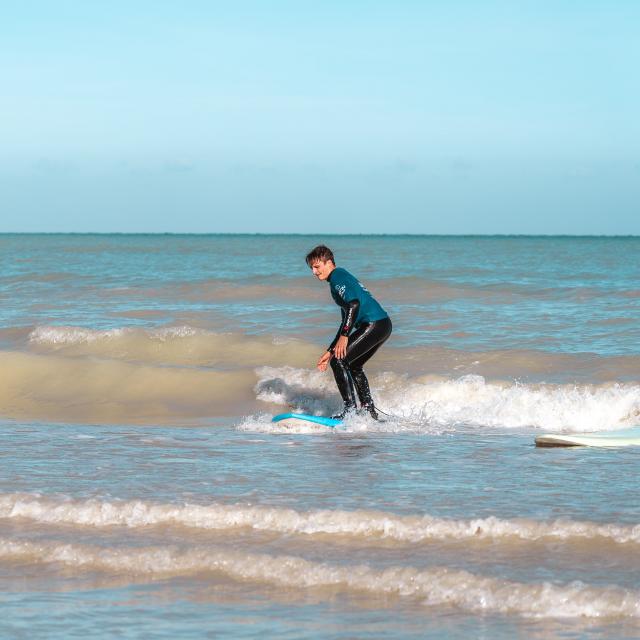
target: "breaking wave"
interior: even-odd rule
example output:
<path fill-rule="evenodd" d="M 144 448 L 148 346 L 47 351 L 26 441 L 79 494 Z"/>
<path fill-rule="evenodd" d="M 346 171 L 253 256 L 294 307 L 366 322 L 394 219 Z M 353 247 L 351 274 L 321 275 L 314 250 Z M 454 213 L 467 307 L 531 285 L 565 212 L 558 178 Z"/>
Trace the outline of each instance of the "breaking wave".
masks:
<path fill-rule="evenodd" d="M 343 566 L 311 561 L 293 556 L 244 553 L 207 547 L 183 549 L 173 546 L 133 548 L 129 547 L 108 548 L 86 545 L 20 541 L 0 539 L 0 560 L 35 564 L 56 563 L 72 570 L 85 571 L 99 571 L 152 578 L 167 576 L 191 575 L 214 572 L 235 580 L 295 589 L 317 589 L 419 599 L 426 606 L 453 607 L 471 612 L 493 612 L 541 618 L 556 617 L 640 617 L 640 593 L 615 586 L 597 587 L 578 582 L 558 585 L 548 582 L 528 584 L 477 575 L 466 571 L 443 568 L 424 570 L 410 566 L 375 569 L 367 565 Z"/>
<path fill-rule="evenodd" d="M 461 424 L 481 427 L 518 428 L 532 428 L 570 432 L 583 431 L 612 430 L 634 425 L 640 415 L 640 386 L 635 384 L 571 385 L 545 384 L 524 384 L 511 382 L 487 381 L 482 376 L 468 375 L 453 380 L 435 376 L 421 376 L 413 378 L 392 373 L 386 373 L 370 377 L 377 406 L 395 417 L 387 424 L 374 428 L 397 431 L 412 430 L 431 432 L 436 428 L 450 428 Z M 263 367 L 257 370 L 259 379 L 256 389 L 258 399 L 290 406 L 298 411 L 315 414 L 325 414 L 336 407 L 337 399 L 326 396 L 334 387 L 329 377 L 291 367 Z"/>
<path fill-rule="evenodd" d="M 320 373 L 313 369 L 319 347 L 308 341 L 210 331 L 185 325 L 148 329 L 123 327 L 108 330 L 45 326 L 34 328 L 23 345 L 0 351 L 0 414 L 8 418 L 100 423 L 170 423 L 219 416 L 249 416 L 239 428 L 277 433 L 278 427 L 254 415 L 283 407 L 314 414 L 330 414 L 342 405 L 330 372 Z M 465 354 L 434 348 L 411 350 L 389 348 L 377 357 L 369 370 L 375 400 L 381 410 L 393 416 L 386 424 L 347 425 L 350 430 L 432 433 L 465 425 L 474 427 L 523 428 L 567 432 L 613 430 L 635 425 L 640 417 L 640 385 L 636 382 L 571 383 L 524 382 L 483 377 L 474 372 L 493 360 L 497 372 L 534 360 L 524 352 L 489 354 Z M 547 367 L 548 357 L 537 356 L 539 361 L 528 365 L 531 371 Z M 7 341 L 24 339 L 5 332 Z"/>
<path fill-rule="evenodd" d="M 499 540 L 510 539 L 531 542 L 547 540 L 607 542 L 617 544 L 640 544 L 640 525 L 605 524 L 560 519 L 548 522 L 525 519 L 510 520 L 493 517 L 465 519 L 438 518 L 429 515 L 403 516 L 387 512 L 328 510 L 300 511 L 287 508 L 216 504 L 203 505 L 189 504 L 159 504 L 138 500 L 120 501 L 55 499 L 23 494 L 0 494 L 0 518 L 9 519 L 23 518 L 45 524 L 97 527 L 121 526 L 139 528 L 155 525 L 174 525 L 209 530 L 229 530 L 247 528 L 289 535 L 341 535 L 372 542 L 381 540 L 412 544 L 433 541 Z"/>

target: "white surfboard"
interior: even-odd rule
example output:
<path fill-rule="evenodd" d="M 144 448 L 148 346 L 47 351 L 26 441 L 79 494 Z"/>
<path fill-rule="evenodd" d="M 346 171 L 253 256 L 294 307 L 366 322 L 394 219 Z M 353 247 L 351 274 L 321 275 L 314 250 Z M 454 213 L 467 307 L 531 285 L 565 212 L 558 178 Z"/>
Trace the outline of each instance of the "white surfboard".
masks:
<path fill-rule="evenodd" d="M 603 447 L 618 447 L 634 445 L 640 445 L 640 426 L 615 431 L 586 433 L 560 434 L 545 434 L 535 437 L 535 443 L 537 447 L 563 447 L 580 446 Z"/>

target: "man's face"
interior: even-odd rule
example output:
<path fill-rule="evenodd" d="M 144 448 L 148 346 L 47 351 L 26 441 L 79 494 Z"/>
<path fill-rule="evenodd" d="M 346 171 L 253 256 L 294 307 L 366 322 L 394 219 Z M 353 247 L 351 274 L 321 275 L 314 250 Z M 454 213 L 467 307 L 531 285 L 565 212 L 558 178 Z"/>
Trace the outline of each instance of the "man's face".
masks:
<path fill-rule="evenodd" d="M 328 277 L 335 267 L 335 266 L 332 260 L 324 261 L 319 259 L 312 262 L 310 266 L 313 273 L 319 280 L 323 281 L 327 280 Z"/>

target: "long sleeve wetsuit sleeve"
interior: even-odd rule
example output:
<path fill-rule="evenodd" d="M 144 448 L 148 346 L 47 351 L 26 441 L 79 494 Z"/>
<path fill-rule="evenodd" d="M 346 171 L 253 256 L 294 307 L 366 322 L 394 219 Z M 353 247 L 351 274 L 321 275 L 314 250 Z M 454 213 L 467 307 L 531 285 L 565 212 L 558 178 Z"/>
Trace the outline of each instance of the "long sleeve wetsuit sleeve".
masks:
<path fill-rule="evenodd" d="M 348 336 L 358 316 L 360 305 L 359 299 L 355 299 L 344 304 L 341 308 L 342 320 L 339 328 L 332 342 L 328 348 L 328 351 L 332 352 L 338 340 L 341 336 Z"/>

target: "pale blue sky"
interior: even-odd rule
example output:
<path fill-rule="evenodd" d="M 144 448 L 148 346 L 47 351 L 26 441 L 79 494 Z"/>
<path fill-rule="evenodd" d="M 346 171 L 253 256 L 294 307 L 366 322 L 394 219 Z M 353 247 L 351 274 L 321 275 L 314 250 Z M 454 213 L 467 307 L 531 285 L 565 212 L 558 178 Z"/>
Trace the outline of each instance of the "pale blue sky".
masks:
<path fill-rule="evenodd" d="M 108 3 L 24 0 L 4 7 L 0 30 L 0 231 L 498 233 L 640 234 L 640 4 L 634 0 L 533 2 L 283 1 L 112 1 Z"/>

